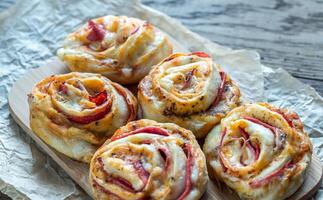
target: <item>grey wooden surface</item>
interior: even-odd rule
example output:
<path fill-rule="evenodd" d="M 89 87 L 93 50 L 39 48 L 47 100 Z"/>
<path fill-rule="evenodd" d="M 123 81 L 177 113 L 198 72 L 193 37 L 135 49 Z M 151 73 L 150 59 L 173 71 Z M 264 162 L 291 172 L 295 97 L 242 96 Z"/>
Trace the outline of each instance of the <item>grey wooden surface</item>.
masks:
<path fill-rule="evenodd" d="M 323 0 L 212 0 L 206 0 L 202 1 L 194 0 L 141 0 L 144 4 L 153 8 L 159 10 L 180 21 L 191 30 L 217 43 L 237 49 L 254 49 L 260 53 L 263 64 L 274 68 L 281 67 L 289 71 L 292 75 L 305 83 L 309 84 L 315 88 L 322 97 L 323 95 Z"/>
<path fill-rule="evenodd" d="M 202 1 L 194 0 L 141 0 L 144 4 L 153 8 L 159 10 L 180 21 L 191 30 L 217 43 L 236 49 L 252 49 L 257 51 L 261 54 L 262 63 L 273 68 L 281 67 L 289 71 L 292 75 L 305 83 L 309 84 L 315 88 L 319 94 L 323 96 L 323 0 L 214 0 L 206 0 Z M 0 12 L 13 4 L 15 0 L 0 0 Z M 6 197 L 0 194 L 0 199 L 7 199 Z"/>
<path fill-rule="evenodd" d="M 293 76 L 315 88 L 322 97 L 323 95 L 323 0 L 214 0 L 142 0 L 143 4 L 159 10 L 180 21 L 191 30 L 217 43 L 236 49 L 252 49 L 257 51 L 261 54 L 262 63 L 273 68 L 281 67 L 290 72 Z M 0 0 L 0 11 L 10 6 L 16 0 Z"/>

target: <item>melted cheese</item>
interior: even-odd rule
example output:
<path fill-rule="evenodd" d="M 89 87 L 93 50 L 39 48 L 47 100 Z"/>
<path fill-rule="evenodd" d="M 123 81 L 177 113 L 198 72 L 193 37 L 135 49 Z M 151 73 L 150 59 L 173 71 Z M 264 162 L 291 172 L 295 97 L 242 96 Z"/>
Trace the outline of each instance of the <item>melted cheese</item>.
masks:
<path fill-rule="evenodd" d="M 130 116 L 129 106 L 131 106 L 134 112 L 137 113 L 137 104 L 133 95 L 127 90 L 119 86 L 117 90 L 114 84 L 106 78 L 96 74 L 86 73 L 70 73 L 68 74 L 58 75 L 49 77 L 38 83 L 31 93 L 30 106 L 31 117 L 30 121 L 32 130 L 49 145 L 65 155 L 80 161 L 89 162 L 94 152 L 108 137 L 112 135 L 117 128 L 125 124 L 135 116 Z M 89 96 L 104 91 L 108 94 L 106 101 L 100 105 L 96 105 L 95 103 L 90 101 Z M 71 120 L 72 117 L 79 119 L 83 117 L 94 116 L 102 112 L 106 112 L 101 118 L 84 123 L 80 123 Z M 128 106 L 127 97 L 132 104 Z M 104 109 L 109 106 L 108 110 Z"/>
<path fill-rule="evenodd" d="M 279 112 L 288 112 L 281 109 L 277 113 L 277 108 L 265 103 L 259 103 L 257 104 L 247 104 L 234 109 L 222 120 L 220 125 L 216 126 L 207 137 L 203 148 L 212 172 L 216 178 L 223 181 L 238 193 L 241 198 L 248 199 L 256 199 L 277 200 L 286 198 L 296 191 L 301 184 L 307 167 L 311 157 L 312 148 L 310 140 L 302 128 L 296 127 L 291 127 L 286 120 Z M 273 127 L 275 132 L 265 126 L 247 119 L 246 116 L 254 118 Z M 248 136 L 254 150 L 250 149 L 246 144 L 246 139 L 240 129 L 244 130 Z M 258 159 L 251 153 L 256 150 L 259 145 L 260 153 Z M 221 146 L 221 135 L 225 134 L 223 141 Z M 225 170 L 221 162 L 225 163 Z M 248 156 L 242 157 L 245 152 Z M 242 159 L 246 165 L 241 164 Z M 244 140 L 244 145 L 239 144 Z M 218 155 L 223 155 L 223 158 Z M 299 160 L 300 156 L 303 159 Z"/>
<path fill-rule="evenodd" d="M 178 53 L 170 56 L 154 67 L 150 73 L 140 82 L 138 92 L 138 97 L 143 113 L 144 118 L 151 119 L 161 122 L 169 122 L 177 124 L 192 131 L 197 138 L 203 138 L 210 130 L 214 125 L 218 124 L 226 112 L 237 106 L 240 102 L 240 94 L 239 89 L 232 81 L 227 74 L 222 81 L 220 74 L 221 68 L 213 62 L 211 58 L 202 57 L 192 54 Z M 219 89 L 223 81 L 225 81 L 222 94 L 218 94 Z"/>
<path fill-rule="evenodd" d="M 187 161 L 186 155 L 183 149 L 184 144 L 190 144 L 194 153 L 192 169 L 192 173 L 189 177 L 192 183 L 192 187 L 185 198 L 187 200 L 195 200 L 199 199 L 205 190 L 208 177 L 207 175 L 205 159 L 199 146 L 192 133 L 173 124 L 159 124 L 153 121 L 145 119 L 133 122 L 124 127 L 122 127 L 117 131 L 118 135 L 126 134 L 133 127 L 140 129 L 141 127 L 150 126 L 160 127 L 166 129 L 171 134 L 168 136 L 163 136 L 144 132 L 131 135 L 113 141 L 109 141 L 98 150 L 92 160 L 90 168 L 90 180 L 100 180 L 100 185 L 107 189 L 111 189 L 114 194 L 125 199 L 151 198 L 154 199 L 175 199 L 182 195 L 185 190 Z M 105 175 L 100 168 L 97 159 L 100 158 L 104 164 L 104 170 L 113 177 L 119 177 L 128 181 L 137 192 L 130 193 L 121 187 L 112 183 L 105 182 Z M 141 172 L 135 169 L 134 164 L 139 160 L 141 162 L 148 179 L 145 184 L 140 176 Z M 96 199 L 110 199 L 109 194 L 105 194 L 93 187 L 94 194 L 97 194 Z M 167 152 L 162 156 L 159 150 L 162 149 Z M 166 169 L 166 163 L 168 163 L 168 167 Z"/>
<path fill-rule="evenodd" d="M 127 84 L 139 82 L 149 72 L 150 68 L 172 53 L 172 46 L 166 36 L 162 33 L 155 30 L 153 26 L 141 20 L 134 18 L 129 18 L 125 16 L 109 16 L 111 15 L 91 20 L 95 24 L 100 26 L 105 35 L 102 41 L 91 41 L 87 38 L 92 32 L 87 23 L 76 31 L 67 36 L 63 43 L 63 47 L 58 50 L 57 54 L 59 58 L 68 64 L 69 68 L 73 71 L 99 73 L 118 83 Z M 114 62 L 109 62 L 110 58 Z"/>

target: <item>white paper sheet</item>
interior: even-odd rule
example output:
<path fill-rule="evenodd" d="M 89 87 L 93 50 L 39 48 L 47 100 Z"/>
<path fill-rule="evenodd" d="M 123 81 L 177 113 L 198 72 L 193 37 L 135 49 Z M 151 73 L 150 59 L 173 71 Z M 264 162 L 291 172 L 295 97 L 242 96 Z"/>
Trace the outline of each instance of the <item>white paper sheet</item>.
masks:
<path fill-rule="evenodd" d="M 259 61 L 259 56 L 255 51 L 238 50 L 234 51 L 229 48 L 215 44 L 191 32 L 177 21 L 161 13 L 144 6 L 135 0 L 115 0 L 111 1 L 105 0 L 73 0 L 51 1 L 33 0 L 25 1 L 21 0 L 17 2 L 15 6 L 0 14 L 0 158 L 0 191 L 16 199 L 85 199 L 89 198 L 68 176 L 55 162 L 39 149 L 35 143 L 22 131 L 9 115 L 7 95 L 13 83 L 29 69 L 39 67 L 48 59 L 55 55 L 56 50 L 65 36 L 81 24 L 85 23 L 88 19 L 109 14 L 135 16 L 149 21 L 168 33 L 191 51 L 200 50 L 212 54 L 216 62 L 220 63 L 239 85 L 246 98 L 256 101 L 267 101 L 279 106 L 289 107 L 299 113 L 306 126 L 314 145 L 315 151 L 323 161 L 323 100 L 313 89 L 290 76 L 287 72 L 281 69 L 273 70 L 262 65 Z M 316 195 L 317 199 L 323 198 L 323 187 Z"/>

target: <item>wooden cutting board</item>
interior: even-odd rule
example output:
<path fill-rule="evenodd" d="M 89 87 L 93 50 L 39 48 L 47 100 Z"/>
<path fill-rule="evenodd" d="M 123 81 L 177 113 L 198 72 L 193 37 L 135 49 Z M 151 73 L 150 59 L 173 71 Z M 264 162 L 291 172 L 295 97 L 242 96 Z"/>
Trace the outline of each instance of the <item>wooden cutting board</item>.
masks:
<path fill-rule="evenodd" d="M 34 85 L 46 77 L 55 74 L 60 74 L 69 72 L 67 67 L 60 61 L 56 57 L 42 67 L 35 69 L 29 71 L 14 84 L 8 96 L 10 112 L 13 118 L 26 133 L 37 142 L 39 146 L 59 164 L 71 177 L 78 184 L 92 197 L 92 193 L 88 181 L 89 165 L 73 160 L 62 154 L 56 151 L 45 143 L 30 129 L 29 122 L 29 106 L 27 100 L 27 95 L 32 89 Z M 320 185 L 322 177 L 322 166 L 319 158 L 315 155 L 313 155 L 311 164 L 310 164 L 305 181 L 301 188 L 288 199 L 297 200 L 305 200 L 312 196 L 318 189 Z M 206 192 L 202 198 L 204 200 L 208 199 L 217 200 L 224 200 L 228 199 L 233 200 L 239 200 L 239 196 L 223 184 L 218 184 L 212 181 L 209 181 Z M 183 52 L 188 51 L 171 38 L 172 42 L 175 46 L 174 51 L 177 52 L 181 51 Z"/>

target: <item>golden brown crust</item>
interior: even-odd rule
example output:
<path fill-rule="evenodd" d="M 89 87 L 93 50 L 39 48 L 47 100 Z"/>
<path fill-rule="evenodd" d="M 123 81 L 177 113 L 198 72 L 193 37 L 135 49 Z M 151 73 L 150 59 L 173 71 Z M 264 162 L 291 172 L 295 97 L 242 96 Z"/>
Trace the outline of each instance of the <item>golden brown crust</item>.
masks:
<path fill-rule="evenodd" d="M 305 173 L 311 159 L 312 149 L 312 145 L 310 140 L 303 128 L 303 125 L 296 113 L 287 109 L 277 108 L 267 103 L 257 103 L 244 105 L 230 111 L 226 117 L 222 119 L 221 123 L 210 132 L 206 139 L 203 149 L 207 159 L 208 167 L 211 176 L 216 179 L 224 182 L 238 193 L 241 198 L 248 199 L 285 199 L 296 191 L 300 186 L 304 180 Z"/>
<path fill-rule="evenodd" d="M 203 138 L 210 130 L 213 126 L 219 123 L 226 113 L 240 104 L 240 91 L 238 87 L 224 71 L 216 64 L 212 60 L 208 55 L 202 52 L 195 52 L 190 54 L 177 53 L 170 56 L 154 67 L 151 71 L 140 83 L 138 87 L 138 99 L 142 109 L 144 118 L 155 120 L 161 122 L 172 122 L 190 130 L 194 133 L 197 138 Z"/>
<path fill-rule="evenodd" d="M 90 170 L 90 183 L 92 187 L 95 199 L 171 199 L 190 200 L 199 199 L 205 190 L 208 179 L 204 154 L 201 150 L 193 134 L 189 131 L 174 124 L 168 123 L 158 123 L 151 120 L 145 119 L 131 122 L 117 130 L 113 136 L 96 152 L 91 161 Z"/>
<path fill-rule="evenodd" d="M 157 30 L 149 23 L 139 19 L 122 16 L 113 16 L 109 15 L 91 20 L 85 25 L 69 35 L 64 41 L 63 47 L 56 52 L 60 58 L 68 64 L 69 68 L 73 71 L 98 73 L 103 75 L 116 82 L 123 84 L 130 84 L 139 82 L 149 71 L 151 67 L 172 53 L 172 46 L 168 39 L 164 34 Z"/>
<path fill-rule="evenodd" d="M 89 162 L 96 149 L 119 127 L 136 118 L 137 108 L 137 101 L 130 91 L 100 75 L 88 73 L 79 73 L 75 72 L 67 74 L 51 76 L 43 80 L 36 85 L 29 96 L 30 114 L 30 124 L 33 131 L 48 144 L 60 152 L 78 160 Z"/>

